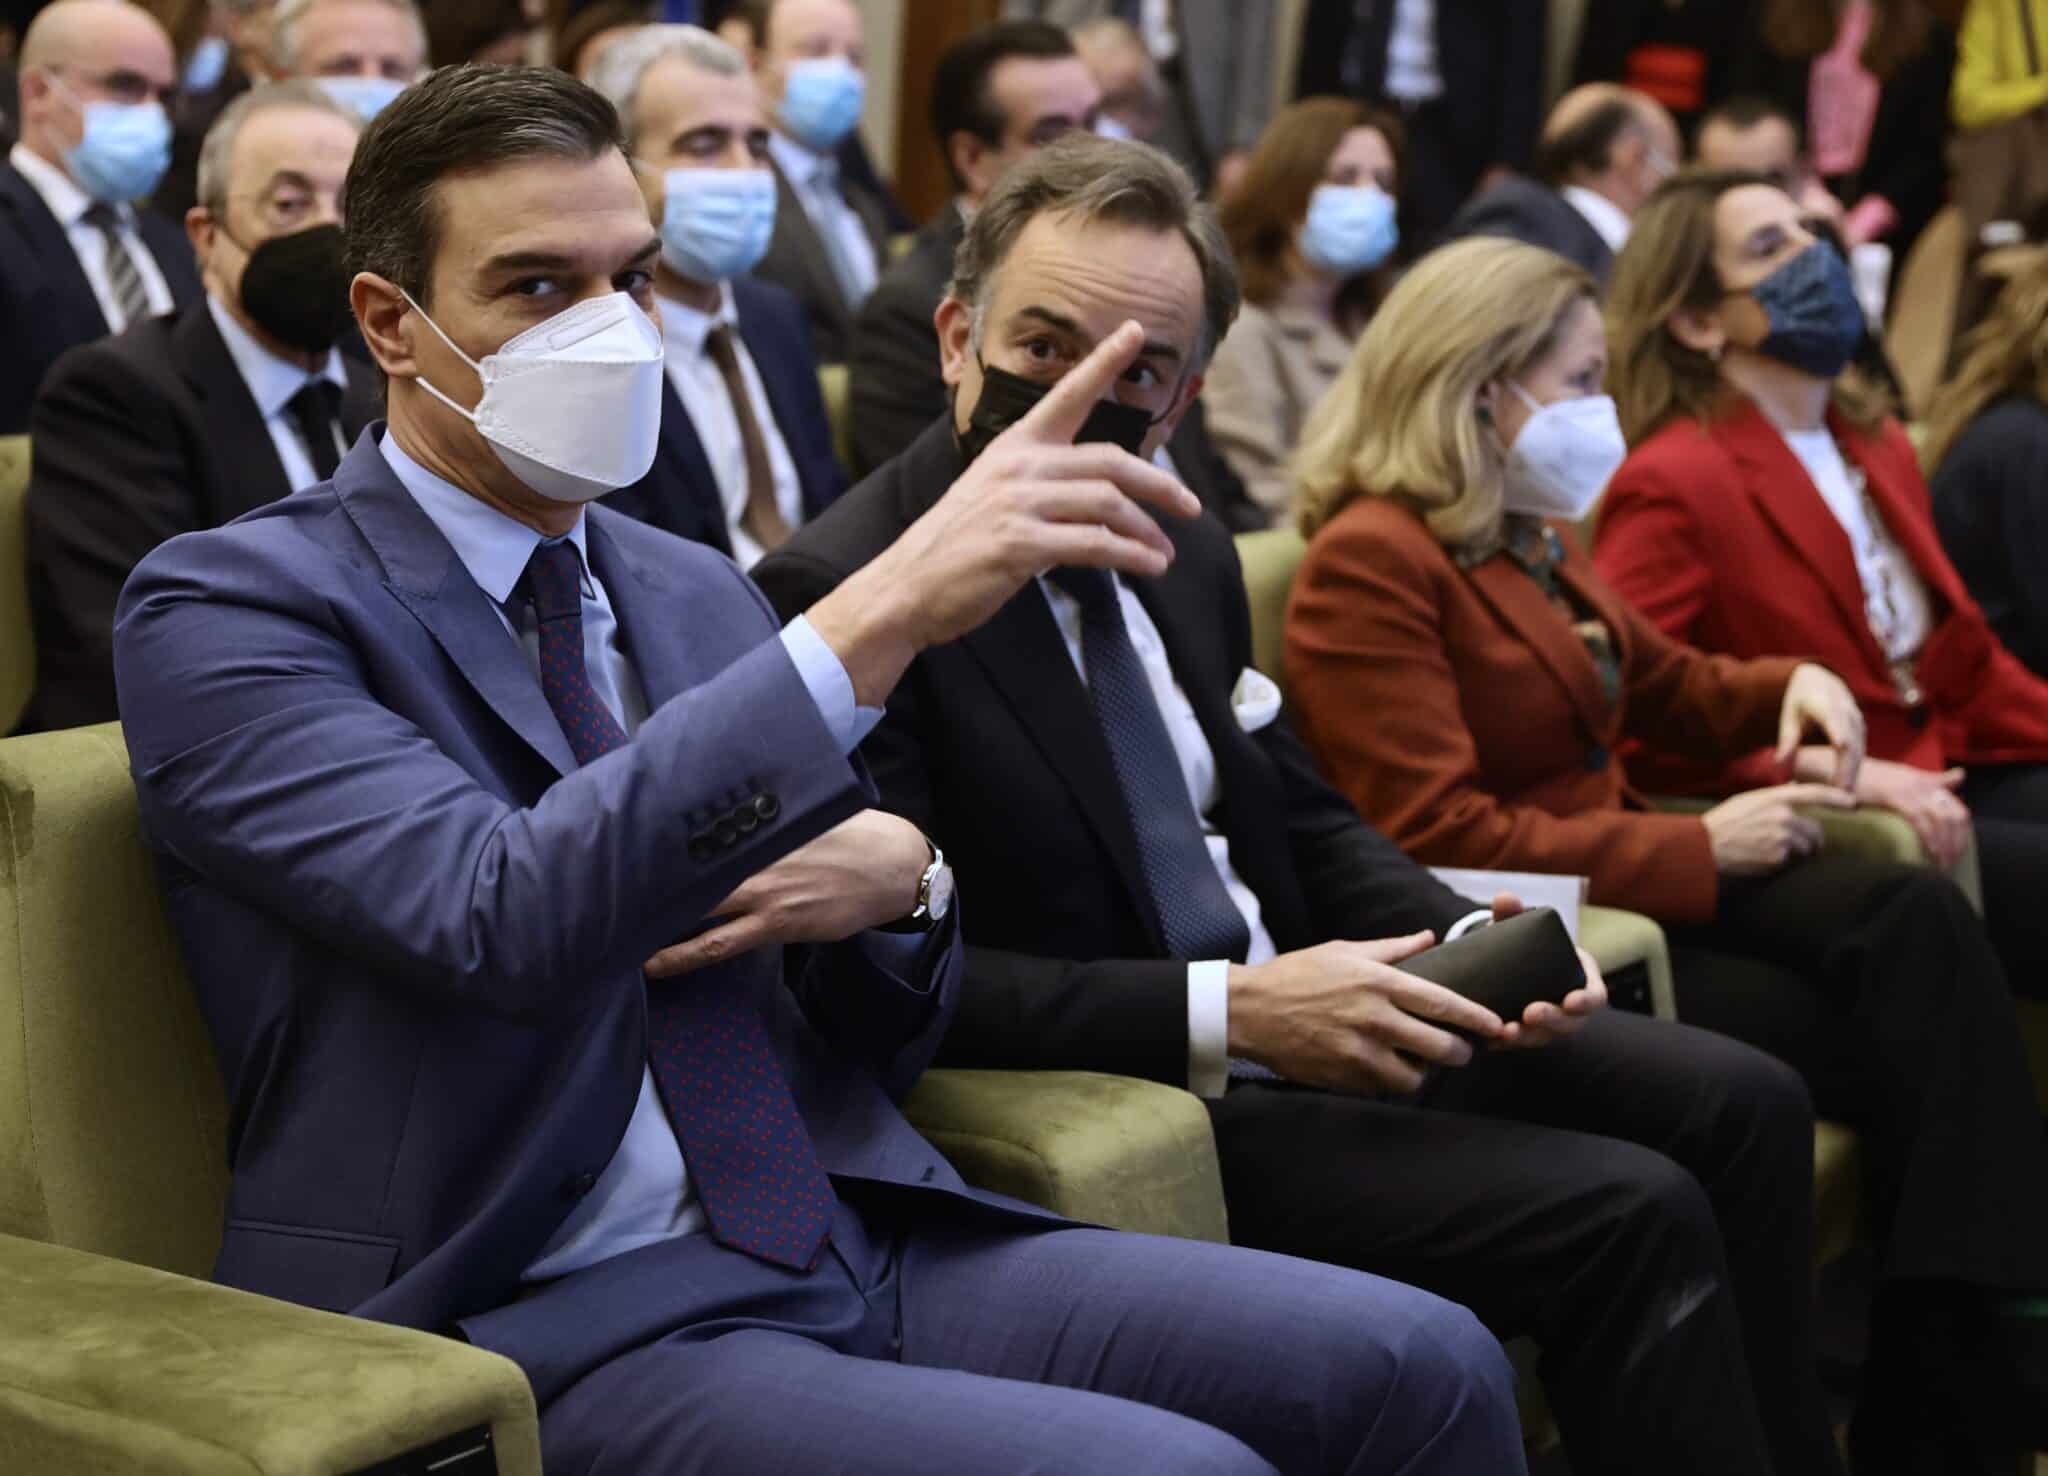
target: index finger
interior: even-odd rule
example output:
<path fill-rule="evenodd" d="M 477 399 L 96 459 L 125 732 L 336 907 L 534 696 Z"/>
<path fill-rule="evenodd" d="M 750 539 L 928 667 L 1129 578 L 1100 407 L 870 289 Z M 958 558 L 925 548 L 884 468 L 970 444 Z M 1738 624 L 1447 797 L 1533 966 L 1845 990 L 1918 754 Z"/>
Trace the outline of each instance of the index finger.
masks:
<path fill-rule="evenodd" d="M 1126 320 L 1085 358 L 1057 381 L 1028 413 L 1011 429 L 1031 439 L 1070 445 L 1098 400 L 1137 357 L 1144 345 L 1144 329 L 1134 320 Z"/>
<path fill-rule="evenodd" d="M 1048 481 L 1105 481 L 1128 497 L 1182 518 L 1200 515 L 1201 502 L 1178 477 L 1151 462 L 1107 442 L 1090 442 L 1038 452 L 1034 460 L 1035 474 Z"/>

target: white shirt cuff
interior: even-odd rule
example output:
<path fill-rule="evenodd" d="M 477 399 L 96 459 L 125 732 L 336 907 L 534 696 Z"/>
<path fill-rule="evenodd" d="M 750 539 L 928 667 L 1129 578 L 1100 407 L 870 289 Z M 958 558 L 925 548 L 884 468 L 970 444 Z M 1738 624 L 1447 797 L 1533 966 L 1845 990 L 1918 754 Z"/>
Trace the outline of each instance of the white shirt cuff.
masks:
<path fill-rule="evenodd" d="M 1490 909 L 1480 909 L 1463 916 L 1448 929 L 1441 942 L 1448 943 L 1454 941 L 1479 927 L 1490 925 L 1494 918 Z"/>
<path fill-rule="evenodd" d="M 1189 1090 L 1201 1098 L 1220 1098 L 1227 1092 L 1230 1075 L 1228 1052 L 1228 983 L 1230 963 L 1226 960 L 1194 962 L 1187 966 L 1188 996 L 1188 1068 Z"/>
<path fill-rule="evenodd" d="M 850 679 L 839 657 L 801 614 L 783 628 L 780 639 L 827 728 L 843 753 L 851 754 L 881 720 L 883 709 L 858 707 Z"/>

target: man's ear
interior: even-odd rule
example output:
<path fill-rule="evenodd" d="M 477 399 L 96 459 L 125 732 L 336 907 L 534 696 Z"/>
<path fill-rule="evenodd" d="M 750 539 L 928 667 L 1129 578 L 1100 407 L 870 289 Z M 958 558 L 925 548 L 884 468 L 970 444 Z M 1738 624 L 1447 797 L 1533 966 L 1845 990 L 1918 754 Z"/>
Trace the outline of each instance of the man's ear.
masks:
<path fill-rule="evenodd" d="M 967 130 L 956 130 L 946 141 L 946 154 L 956 175 L 962 182 L 962 187 L 970 197 L 978 199 L 985 195 L 988 182 L 979 178 L 981 160 L 988 148 L 985 142 Z"/>
<path fill-rule="evenodd" d="M 957 388 L 968 367 L 974 360 L 972 341 L 973 314 L 968 305 L 948 294 L 934 312 L 934 324 L 939 338 L 942 378 L 948 388 Z"/>
<path fill-rule="evenodd" d="M 373 357 L 389 380 L 417 377 L 418 369 L 405 321 L 411 310 L 404 296 L 394 284 L 376 274 L 366 272 L 357 274 L 350 284 L 350 303 L 363 338 Z"/>
<path fill-rule="evenodd" d="M 205 206 L 195 205 L 188 209 L 183 222 L 195 257 L 203 265 L 208 257 L 217 227 L 209 210 Z"/>

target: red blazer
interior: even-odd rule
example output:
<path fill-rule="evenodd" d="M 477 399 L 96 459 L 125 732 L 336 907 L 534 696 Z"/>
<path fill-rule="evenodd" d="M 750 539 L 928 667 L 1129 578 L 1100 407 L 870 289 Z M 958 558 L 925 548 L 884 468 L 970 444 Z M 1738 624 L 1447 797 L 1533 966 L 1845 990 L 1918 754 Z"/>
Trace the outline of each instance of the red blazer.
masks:
<path fill-rule="evenodd" d="M 1926 705 L 1917 713 L 1905 707 L 1868 621 L 1851 543 L 1793 452 L 1755 406 L 1746 401 L 1708 425 L 1681 418 L 1639 445 L 1610 483 L 1603 503 L 1595 558 L 1610 585 L 1672 639 L 1736 656 L 1791 655 L 1823 664 L 1847 681 L 1867 717 L 1870 755 L 1931 769 L 1966 764 L 2048 761 L 2048 686 L 2000 645 L 1938 541 L 1927 488 L 1908 438 L 1894 422 L 1865 435 L 1830 412 L 1830 423 L 1850 460 L 1864 471 L 1872 504 L 1931 592 L 1935 624 L 1916 666 Z M 1763 753 L 1733 765 L 1682 771 L 1649 755 L 1630 755 L 1631 772 L 1638 782 L 1660 790 L 1744 788 L 1784 777 Z"/>
<path fill-rule="evenodd" d="M 1461 568 L 1408 508 L 1385 498 L 1361 497 L 1342 510 L 1313 539 L 1293 587 L 1284 633 L 1290 708 L 1324 772 L 1376 826 L 1424 863 L 1586 875 L 1594 903 L 1630 908 L 1673 922 L 1704 921 L 1715 913 L 1718 879 L 1705 828 L 1696 816 L 1648 812 L 1612 755 L 1626 736 L 1705 757 L 1747 750 L 1772 738 L 1794 662 L 1713 658 L 1665 639 L 1603 584 L 1568 530 L 1562 578 L 1598 611 L 1614 634 L 1622 681 L 1621 701 L 1608 703 L 1584 643 L 1531 579 L 1503 553 L 1471 569 Z"/>

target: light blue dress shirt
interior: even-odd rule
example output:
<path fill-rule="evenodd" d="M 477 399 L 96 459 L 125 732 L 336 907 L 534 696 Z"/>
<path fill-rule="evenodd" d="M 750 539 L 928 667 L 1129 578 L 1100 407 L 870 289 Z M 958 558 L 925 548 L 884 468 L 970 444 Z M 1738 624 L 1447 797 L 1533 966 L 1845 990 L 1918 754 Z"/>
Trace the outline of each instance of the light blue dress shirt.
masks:
<path fill-rule="evenodd" d="M 650 1070 L 644 1067 L 638 1098 L 622 1140 L 591 1192 L 576 1206 L 524 1274 L 526 1281 L 548 1280 L 664 1239 L 705 1231 L 708 1225 Z M 494 601 L 510 636 L 518 641 L 539 681 L 539 632 L 530 605 L 511 606 L 513 591 L 543 536 L 418 465 L 387 431 L 379 448 L 395 475 L 442 533 L 479 587 Z M 630 737 L 649 714 L 645 691 L 623 648 L 618 623 L 603 586 L 588 564 L 585 520 L 580 516 L 567 538 L 583 557 L 582 620 L 586 667 L 593 688 Z M 882 709 L 857 707 L 850 679 L 835 653 L 801 616 L 784 628 L 780 639 L 840 750 L 850 753 L 880 719 Z M 918 935 L 862 934 L 862 944 L 878 964 L 907 976 L 924 941 Z"/>

